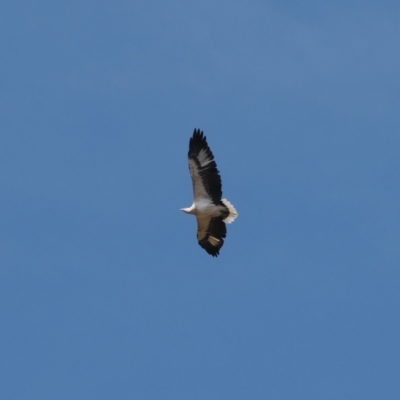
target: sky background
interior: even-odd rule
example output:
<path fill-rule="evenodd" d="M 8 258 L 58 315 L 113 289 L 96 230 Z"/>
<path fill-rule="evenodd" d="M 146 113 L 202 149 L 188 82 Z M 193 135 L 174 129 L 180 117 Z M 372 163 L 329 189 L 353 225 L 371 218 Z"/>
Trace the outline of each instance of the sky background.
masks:
<path fill-rule="evenodd" d="M 1 0 L 0 9 L 0 398 L 9 400 L 166 399 L 270 399 L 275 400 L 400 399 L 400 158 L 400 3 L 396 1 L 150 1 L 29 1 Z M 222 176 L 224 195 L 236 206 L 240 216 L 228 229 L 227 240 L 218 258 L 212 258 L 196 242 L 196 220 L 178 209 L 192 205 L 192 190 L 187 163 L 188 141 L 195 127 L 205 131 Z"/>

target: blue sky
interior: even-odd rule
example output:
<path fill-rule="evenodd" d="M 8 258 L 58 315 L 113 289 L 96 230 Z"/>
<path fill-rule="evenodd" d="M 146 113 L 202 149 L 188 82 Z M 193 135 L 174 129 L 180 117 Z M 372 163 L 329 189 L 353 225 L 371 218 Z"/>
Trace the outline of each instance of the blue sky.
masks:
<path fill-rule="evenodd" d="M 398 399 L 400 395 L 400 271 L 399 107 L 400 101 L 400 7 L 397 1 L 284 2 L 280 1 L 112 1 L 2 1 L 0 5 L 0 106 L 0 378 L 0 396 L 5 399 L 289 399 Z M 222 175 L 224 193 L 239 211 L 239 218 L 228 228 L 227 242 L 216 260 L 197 245 L 195 219 L 178 210 L 191 204 L 192 192 L 186 158 L 189 138 L 195 128 L 204 129 Z"/>

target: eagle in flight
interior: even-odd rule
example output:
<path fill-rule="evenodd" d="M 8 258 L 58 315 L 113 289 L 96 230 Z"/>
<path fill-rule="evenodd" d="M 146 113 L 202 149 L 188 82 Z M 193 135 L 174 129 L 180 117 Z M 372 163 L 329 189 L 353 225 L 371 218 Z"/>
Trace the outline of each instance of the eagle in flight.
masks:
<path fill-rule="evenodd" d="M 192 214 L 196 216 L 198 228 L 197 233 L 198 243 L 206 252 L 216 258 L 224 243 L 224 239 L 227 233 L 226 224 L 234 221 L 238 215 L 237 211 L 231 203 L 227 200 L 222 198 L 222 187 L 221 178 L 212 152 L 207 143 L 206 137 L 200 129 L 195 129 L 189 143 L 189 150 L 188 154 L 189 164 L 189 169 L 193 185 L 194 200 L 191 207 L 181 209 L 184 213 Z"/>

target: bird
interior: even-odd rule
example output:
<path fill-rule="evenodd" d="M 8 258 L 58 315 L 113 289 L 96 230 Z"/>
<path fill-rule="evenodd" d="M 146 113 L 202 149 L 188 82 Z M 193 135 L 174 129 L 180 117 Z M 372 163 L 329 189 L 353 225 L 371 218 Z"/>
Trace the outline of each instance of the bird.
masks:
<path fill-rule="evenodd" d="M 197 220 L 197 239 L 200 246 L 209 254 L 214 257 L 218 256 L 227 234 L 226 223 L 231 223 L 237 218 L 238 213 L 233 205 L 226 199 L 222 197 L 222 184 L 220 175 L 212 152 L 207 142 L 207 138 L 200 129 L 195 129 L 191 138 L 190 137 L 188 154 L 189 168 L 193 186 L 193 194 L 194 198 L 193 203 L 190 207 L 180 209 L 185 213 L 194 215 Z"/>

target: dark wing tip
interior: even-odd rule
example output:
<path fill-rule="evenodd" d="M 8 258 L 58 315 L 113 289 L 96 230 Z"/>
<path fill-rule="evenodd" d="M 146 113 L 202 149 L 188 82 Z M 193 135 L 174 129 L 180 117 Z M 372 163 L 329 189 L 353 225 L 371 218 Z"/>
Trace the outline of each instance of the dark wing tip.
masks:
<path fill-rule="evenodd" d="M 199 130 L 201 129 L 196 129 L 195 127 L 193 134 L 193 138 L 198 136 L 202 138 L 204 137 L 204 135 L 203 131 Z"/>
<path fill-rule="evenodd" d="M 214 257 L 217 257 L 221 248 L 223 247 L 224 243 L 224 239 L 227 233 L 226 225 L 221 217 L 212 218 L 208 227 L 206 236 L 197 242 L 206 252 Z M 215 240 L 219 242 L 212 244 L 210 240 L 210 235 Z"/>
<path fill-rule="evenodd" d="M 208 153 L 212 154 L 207 142 L 207 139 L 203 132 L 199 129 L 194 129 L 194 131 L 189 143 L 189 152 L 188 156 L 195 156 L 199 153 L 201 149 L 206 149 Z"/>
<path fill-rule="evenodd" d="M 201 240 L 200 242 L 199 240 L 199 245 L 209 254 L 214 257 L 218 257 L 219 253 L 220 250 L 223 245 L 223 239 L 222 242 L 218 246 L 214 246 L 210 244 L 207 240 Z"/>
<path fill-rule="evenodd" d="M 198 129 L 194 129 L 193 134 L 191 140 L 192 142 L 203 143 L 205 142 L 206 144 L 206 137 L 203 132 L 202 130 Z"/>
<path fill-rule="evenodd" d="M 195 138 L 204 139 L 202 138 L 206 139 L 206 138 L 202 130 L 198 129 L 195 128 L 193 132 L 193 133 L 192 137 Z"/>

